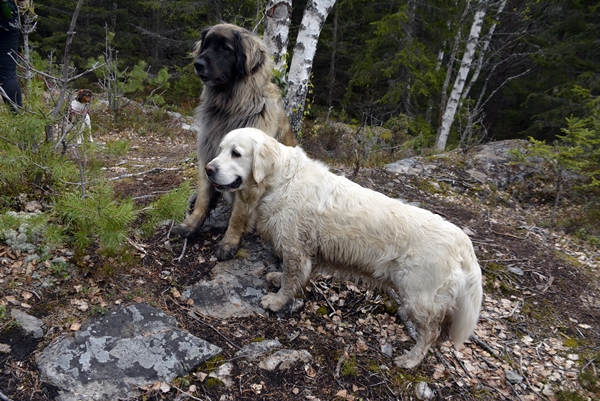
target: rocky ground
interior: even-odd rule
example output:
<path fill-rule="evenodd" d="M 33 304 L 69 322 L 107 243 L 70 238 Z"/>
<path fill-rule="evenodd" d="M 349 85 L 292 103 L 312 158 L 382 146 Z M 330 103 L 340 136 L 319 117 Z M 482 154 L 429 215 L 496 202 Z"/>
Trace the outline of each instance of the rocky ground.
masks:
<path fill-rule="evenodd" d="M 430 352 L 421 366 L 411 371 L 396 368 L 391 358 L 412 347 L 412 342 L 387 299 L 358 283 L 340 282 L 327 277 L 313 277 L 304 295 L 304 307 L 286 316 L 259 315 L 223 318 L 204 316 L 193 309 L 194 303 L 183 295 L 190 286 L 213 277 L 217 262 L 212 253 L 224 230 L 217 226 L 188 243 L 183 254 L 183 241 L 169 236 L 169 225 L 160 228 L 151 239 L 130 238 L 136 261 L 126 268 L 98 264 L 98 258 L 92 253 L 75 264 L 69 249 L 57 249 L 52 256 L 65 258 L 61 269 L 27 259 L 28 251 L 15 251 L 8 243 L 0 243 L 0 302 L 6 314 L 0 318 L 0 400 L 52 400 L 58 395 L 57 389 L 41 380 L 36 360 L 44 348 L 61 334 L 78 331 L 87 318 L 100 316 L 115 307 L 143 302 L 155 306 L 176 319 L 179 327 L 223 349 L 221 355 L 168 383 L 158 382 L 140 389 L 136 400 L 288 400 L 387 400 L 425 398 L 456 400 L 588 400 L 600 398 L 598 377 L 600 333 L 599 249 L 563 233 L 539 227 L 550 216 L 546 206 L 520 203 L 502 189 L 511 184 L 486 185 L 484 176 L 496 173 L 489 166 L 502 169 L 502 162 L 488 160 L 477 165 L 475 155 L 453 153 L 444 157 L 417 159 L 400 169 L 362 168 L 355 177 L 352 167 L 336 165 L 331 169 L 383 194 L 417 204 L 438 214 L 462 228 L 471 237 L 484 275 L 485 296 L 480 321 L 471 342 L 458 352 L 447 342 Z M 130 196 L 142 205 L 187 179 L 195 180 L 196 168 L 193 164 L 194 132 L 179 129 L 176 136 L 114 132 L 94 135 L 97 142 L 128 139 L 132 149 L 123 157 L 107 156 L 104 162 L 119 195 Z M 279 348 L 299 351 L 296 361 L 269 371 L 262 363 L 235 354 L 244 346 L 266 340 L 279 340 Z M 43 335 L 39 338 L 25 333 L 10 316 L 11 310 L 21 310 L 44 321 Z M 219 379 L 208 376 L 224 366 L 230 371 Z M 242 251 L 237 258 L 250 257 Z"/>

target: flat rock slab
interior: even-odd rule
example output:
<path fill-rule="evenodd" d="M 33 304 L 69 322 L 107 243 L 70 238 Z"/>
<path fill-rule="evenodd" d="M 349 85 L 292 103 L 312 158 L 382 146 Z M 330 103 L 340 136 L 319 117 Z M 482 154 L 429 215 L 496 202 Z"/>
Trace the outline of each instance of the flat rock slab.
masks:
<path fill-rule="evenodd" d="M 141 303 L 115 309 L 96 319 L 87 322 L 74 336 L 62 337 L 48 346 L 38 358 L 37 362 L 44 381 L 52 384 L 60 389 L 59 401 L 107 401 L 136 396 L 138 387 L 152 384 L 158 381 L 170 382 L 176 377 L 186 374 L 195 367 L 221 352 L 220 348 L 177 328 L 176 319 L 147 304 Z"/>
<path fill-rule="evenodd" d="M 271 247 L 255 236 L 248 236 L 244 239 L 242 247 L 245 257 L 237 257 L 231 260 L 218 263 L 213 267 L 211 281 L 201 281 L 189 287 L 182 294 L 183 298 L 193 300 L 193 310 L 201 315 L 225 319 L 233 317 L 242 317 L 265 313 L 265 310 L 261 307 L 260 300 L 267 292 L 267 284 L 263 277 L 268 272 L 277 270 L 278 260 Z"/>
<path fill-rule="evenodd" d="M 523 182 L 527 176 L 537 171 L 536 166 L 516 165 L 510 163 L 516 159 L 509 152 L 513 149 L 522 149 L 527 145 L 527 141 L 521 140 L 504 140 L 477 145 L 468 151 L 467 155 L 459 156 L 464 162 L 463 170 L 475 181 L 482 183 L 491 183 L 501 189 L 515 182 Z M 437 156 L 427 157 L 413 157 L 400 160 L 385 166 L 387 171 L 409 176 L 414 175 L 421 177 L 434 177 L 444 175 L 446 171 L 441 162 L 445 159 L 456 157 L 461 150 L 454 150 Z"/>

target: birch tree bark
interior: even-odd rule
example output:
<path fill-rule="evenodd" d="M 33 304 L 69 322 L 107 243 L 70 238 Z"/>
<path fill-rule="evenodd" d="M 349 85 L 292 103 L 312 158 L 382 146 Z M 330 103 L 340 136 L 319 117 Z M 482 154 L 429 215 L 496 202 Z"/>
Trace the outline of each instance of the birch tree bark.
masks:
<path fill-rule="evenodd" d="M 481 47 L 476 64 L 475 70 L 467 86 L 463 92 L 461 96 L 461 103 L 468 95 L 472 87 L 479 77 L 484 64 L 486 54 L 489 48 L 490 43 L 493 36 L 496 28 L 499 22 L 499 16 L 503 11 L 505 7 L 507 0 L 501 0 L 494 22 L 486 35 L 483 40 L 483 43 Z"/>
<path fill-rule="evenodd" d="M 480 0 L 477 8 L 468 38 L 466 48 L 447 104 L 438 131 L 434 148 L 437 152 L 445 149 L 448 137 L 466 81 L 468 75 L 470 71 L 476 48 L 479 42 L 479 38 L 486 13 L 489 0 Z"/>
<path fill-rule="evenodd" d="M 281 78 L 285 77 L 286 57 L 287 49 L 289 42 L 289 30 L 291 21 L 292 5 L 292 0 L 268 0 L 265 13 L 265 29 L 263 39 L 273 58 L 273 67 L 281 73 Z"/>
<path fill-rule="evenodd" d="M 290 122 L 293 130 L 296 134 L 299 132 L 302 121 L 312 68 L 314 58 L 316 51 L 319 36 L 322 28 L 329 13 L 335 4 L 335 0 L 308 0 L 298 34 L 288 75 L 288 82 L 289 88 L 287 96 L 284 102 L 286 112 L 290 118 Z"/>

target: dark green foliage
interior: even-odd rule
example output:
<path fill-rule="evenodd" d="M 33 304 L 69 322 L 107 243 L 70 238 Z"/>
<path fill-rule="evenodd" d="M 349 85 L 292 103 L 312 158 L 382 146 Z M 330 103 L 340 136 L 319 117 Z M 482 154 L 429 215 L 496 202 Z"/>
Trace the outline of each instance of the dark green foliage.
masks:
<path fill-rule="evenodd" d="M 579 230 L 584 230 L 593 235 L 600 235 L 600 228 L 598 224 L 600 213 L 600 97 L 591 95 L 590 91 L 580 87 L 576 87 L 570 91 L 569 98 L 581 104 L 582 109 L 586 110 L 585 117 L 578 117 L 572 116 L 565 119 L 561 134 L 557 134 L 555 140 L 550 143 L 530 138 L 531 143 L 525 155 L 518 152 L 512 153 L 524 162 L 525 156 L 534 157 L 535 163 L 543 163 L 544 175 L 554 181 L 554 211 L 552 219 L 552 226 L 556 223 L 555 215 L 561 198 L 576 198 L 578 204 L 584 205 L 582 214 L 586 216 L 585 221 L 577 224 Z M 568 221 L 561 224 L 569 225 Z M 568 174 L 571 178 L 567 179 Z"/>
<path fill-rule="evenodd" d="M 75 192 L 66 193 L 56 199 L 55 211 L 58 216 L 65 225 L 68 234 L 72 235 L 74 246 L 80 250 L 87 250 L 92 244 L 97 243 L 100 248 L 115 251 L 122 247 L 126 242 L 130 224 L 135 220 L 137 213 L 131 200 L 127 199 L 119 201 L 114 198 L 111 187 L 107 185 L 100 185 L 93 188 L 88 195 L 83 197 Z"/>
<path fill-rule="evenodd" d="M 590 1 L 568 0 L 566 1 L 544 1 L 533 3 L 523 13 L 529 22 L 530 26 L 523 40 L 525 50 L 531 53 L 532 73 L 515 81 L 503 91 L 504 96 L 503 113 L 505 120 L 502 127 L 502 137 L 513 137 L 520 131 L 541 140 L 550 139 L 559 134 L 565 119 L 570 116 L 585 117 L 586 110 L 570 90 L 575 85 L 590 89 L 592 93 L 597 95 L 600 90 L 600 53 L 597 39 L 600 35 L 600 4 Z"/>
<path fill-rule="evenodd" d="M 185 181 L 181 186 L 172 190 L 165 194 L 145 208 L 143 210 L 145 217 L 144 222 L 141 228 L 143 235 L 148 236 L 154 233 L 155 229 L 162 221 L 169 220 L 179 221 L 183 218 L 184 211 L 187 209 L 188 201 L 192 191 L 189 181 Z"/>

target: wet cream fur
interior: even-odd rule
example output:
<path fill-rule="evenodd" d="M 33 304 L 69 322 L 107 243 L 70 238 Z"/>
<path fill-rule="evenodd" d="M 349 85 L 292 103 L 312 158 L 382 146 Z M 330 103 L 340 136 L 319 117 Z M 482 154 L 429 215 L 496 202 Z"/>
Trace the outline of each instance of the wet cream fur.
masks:
<path fill-rule="evenodd" d="M 443 328 L 449 327 L 450 338 L 458 349 L 469 338 L 478 320 L 482 298 L 481 272 L 470 239 L 461 229 L 436 214 L 385 196 L 331 173 L 323 163 L 309 159 L 302 149 L 284 146 L 258 129 L 245 128 L 235 130 L 226 135 L 220 146 L 220 154 L 208 165 L 216 170 L 211 180 L 223 185 L 242 179 L 238 192 L 248 218 L 247 232 L 255 226 L 258 233 L 272 244 L 282 260 L 283 273 L 269 273 L 267 280 L 280 287 L 279 292 L 266 294 L 261 300 L 263 308 L 278 311 L 291 299 L 301 292 L 312 272 L 319 271 L 349 278 L 359 278 L 380 288 L 393 288 L 401 298 L 409 317 L 415 325 L 418 335 L 416 345 L 408 352 L 394 359 L 399 367 L 412 368 L 421 363 L 431 345 L 439 338 Z"/>

